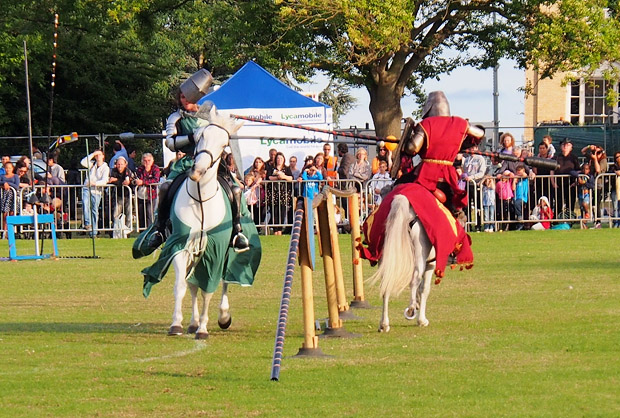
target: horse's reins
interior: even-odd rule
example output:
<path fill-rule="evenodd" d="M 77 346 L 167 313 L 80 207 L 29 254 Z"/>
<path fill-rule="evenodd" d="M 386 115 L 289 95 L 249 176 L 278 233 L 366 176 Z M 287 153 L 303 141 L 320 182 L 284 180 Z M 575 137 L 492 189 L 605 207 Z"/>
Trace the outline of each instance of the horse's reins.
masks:
<path fill-rule="evenodd" d="M 221 158 L 221 153 L 216 159 L 213 155 L 209 149 L 203 149 L 194 153 L 194 161 L 200 154 L 205 153 L 211 157 L 211 163 L 208 167 L 207 170 L 211 169 Z M 189 196 L 195 201 L 202 204 L 213 198 L 219 189 L 219 185 L 214 195 L 213 195 L 203 201 L 201 195 L 199 186 L 198 188 L 198 199 L 191 195 L 188 187 L 188 183 L 186 183 L 186 190 Z M 212 126 L 217 127 L 225 131 L 230 138 L 230 135 L 227 129 L 217 124 L 211 123 L 206 127 Z"/>
<path fill-rule="evenodd" d="M 204 226 L 204 216 L 203 203 L 207 202 L 217 195 L 219 189 L 219 185 L 217 185 L 215 193 L 211 196 L 202 201 L 201 190 L 198 184 L 199 180 L 197 183 L 198 199 L 194 198 L 190 193 L 188 184 L 186 181 L 186 190 L 188 194 L 192 199 L 200 204 L 201 224 L 200 237 L 199 244 L 199 248 L 202 249 L 203 236 Z M 221 153 L 216 160 L 213 154 L 206 148 L 194 153 L 194 161 L 196 157 L 202 153 L 206 153 L 210 156 L 212 161 L 207 170 L 211 169 L 221 158 Z M 230 134 L 227 129 L 217 124 L 211 123 L 206 127 L 213 126 L 219 128 L 225 131 L 230 139 Z"/>

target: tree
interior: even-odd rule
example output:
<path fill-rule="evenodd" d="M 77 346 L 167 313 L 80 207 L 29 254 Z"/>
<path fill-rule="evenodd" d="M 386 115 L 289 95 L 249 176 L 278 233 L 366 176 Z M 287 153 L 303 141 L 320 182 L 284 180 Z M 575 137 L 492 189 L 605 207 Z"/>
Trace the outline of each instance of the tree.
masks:
<path fill-rule="evenodd" d="M 339 126 L 340 118 L 356 106 L 357 99 L 351 95 L 349 87 L 335 79 L 330 79 L 328 84 L 319 94 L 319 101 L 332 107 L 333 121 L 336 126 Z"/>
<path fill-rule="evenodd" d="M 172 24 L 167 15 L 194 2 L 170 0 L 130 0 L 79 2 L 68 0 L 19 0 L 5 4 L 0 9 L 0 136 L 24 135 L 27 131 L 24 73 L 23 40 L 27 41 L 28 51 L 33 134 L 46 136 L 49 128 L 51 66 L 53 50 L 54 12 L 59 14 L 56 75 L 52 136 L 76 131 L 80 134 L 116 133 L 125 131 L 146 132 L 161 131 L 163 121 L 174 105 L 171 95 L 172 86 L 178 85 L 181 77 L 201 67 L 183 42 L 185 33 Z M 24 153 L 28 146 L 17 143 L 3 143 L 4 152 Z M 143 150 L 153 151 L 153 146 L 144 140 L 127 145 Z M 71 154 L 72 147 L 65 147 L 62 155 Z"/>
<path fill-rule="evenodd" d="M 422 82 L 464 64 L 484 68 L 494 65 L 500 57 L 514 58 L 523 66 L 534 66 L 544 76 L 552 76 L 556 71 L 574 69 L 592 70 L 605 60 L 617 61 L 620 51 L 614 44 L 619 37 L 616 0 L 560 0 L 552 3 L 539 0 L 244 0 L 128 0 L 76 2 L 72 0 L 15 0 L 0 7 L 0 136 L 22 135 L 27 131 L 23 63 L 23 39 L 28 41 L 34 135 L 46 135 L 49 122 L 50 80 L 52 53 L 53 12 L 60 14 L 53 133 L 115 133 L 124 131 L 151 132 L 161 129 L 163 120 L 173 106 L 170 93 L 183 77 L 201 68 L 208 68 L 219 82 L 250 60 L 254 60 L 283 80 L 290 78 L 304 83 L 319 70 L 351 86 L 365 86 L 371 96 L 370 109 L 378 135 L 399 135 L 402 112 L 399 101 L 407 94 L 422 95 Z"/>
<path fill-rule="evenodd" d="M 23 135 L 26 131 L 26 112 L 24 88 L 23 40 L 28 40 L 31 95 L 33 99 L 33 132 L 45 135 L 48 127 L 53 33 L 53 13 L 59 13 L 57 74 L 55 92 L 54 131 L 87 133 L 158 130 L 173 105 L 170 93 L 181 79 L 201 68 L 208 68 L 220 82 L 252 58 L 284 80 L 288 74 L 303 83 L 314 70 L 298 45 L 309 44 L 312 34 L 304 31 L 282 32 L 278 8 L 272 0 L 240 1 L 176 0 L 128 0 L 77 2 L 70 0 L 16 0 L 0 7 L 0 135 Z"/>
<path fill-rule="evenodd" d="M 400 101 L 405 94 L 421 94 L 421 86 L 424 81 L 464 65 L 471 65 L 481 69 L 491 67 L 502 57 L 516 59 L 520 65 L 538 68 L 543 76 L 548 77 L 561 70 L 594 71 L 604 60 L 613 61 L 620 57 L 616 43 L 620 32 L 616 14 L 617 4 L 601 0 L 518 1 L 464 0 L 287 0 L 281 2 L 281 16 L 289 25 L 289 30 L 296 32 L 302 28 L 314 34 L 312 41 L 304 47 L 312 52 L 312 67 L 320 69 L 355 86 L 365 86 L 370 96 L 370 110 L 378 136 L 399 135 L 402 112 Z"/>

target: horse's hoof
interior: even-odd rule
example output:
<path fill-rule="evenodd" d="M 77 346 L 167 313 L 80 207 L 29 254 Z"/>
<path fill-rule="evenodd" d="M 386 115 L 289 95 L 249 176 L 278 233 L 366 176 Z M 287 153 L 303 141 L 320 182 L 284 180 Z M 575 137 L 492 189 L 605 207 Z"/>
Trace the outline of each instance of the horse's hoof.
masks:
<path fill-rule="evenodd" d="M 428 326 L 430 322 L 427 319 L 423 320 L 418 319 L 418 325 L 421 327 L 426 327 Z"/>
<path fill-rule="evenodd" d="M 187 333 L 190 334 L 195 334 L 198 329 L 198 325 L 190 325 L 187 330 Z"/>
<path fill-rule="evenodd" d="M 219 318 L 218 320 L 218 324 L 221 329 L 228 329 L 230 326 L 232 322 L 232 317 L 229 317 L 228 321 L 227 321 L 224 323 L 220 322 Z"/>
<path fill-rule="evenodd" d="M 407 320 L 411 320 L 415 319 L 416 313 L 416 312 L 414 308 L 407 307 L 404 311 L 404 316 Z"/>
<path fill-rule="evenodd" d="M 378 332 L 382 333 L 386 333 L 389 332 L 390 328 L 390 326 L 388 325 L 386 326 L 380 325 Z"/>
<path fill-rule="evenodd" d="M 171 326 L 168 332 L 169 337 L 170 336 L 174 336 L 183 335 L 183 330 L 182 326 Z"/>
<path fill-rule="evenodd" d="M 198 340 L 203 340 L 208 339 L 209 335 L 208 332 L 197 332 L 195 336 L 195 339 Z"/>

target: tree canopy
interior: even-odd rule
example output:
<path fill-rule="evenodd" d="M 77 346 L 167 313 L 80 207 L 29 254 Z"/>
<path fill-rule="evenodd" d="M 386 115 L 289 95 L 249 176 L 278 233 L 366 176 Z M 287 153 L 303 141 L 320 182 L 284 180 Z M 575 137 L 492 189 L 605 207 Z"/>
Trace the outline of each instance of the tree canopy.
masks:
<path fill-rule="evenodd" d="M 422 82 L 467 64 L 486 69 L 503 57 L 515 59 L 521 66 L 537 68 L 542 76 L 552 76 L 556 71 L 591 70 L 606 61 L 617 61 L 620 50 L 616 45 L 619 33 L 616 1 L 599 0 L 458 0 L 248 0 L 244 1 L 200 0 L 117 0 L 113 2 L 92 0 L 15 0 L 0 7 L 0 136 L 23 135 L 27 130 L 24 84 L 23 40 L 28 44 L 34 135 L 44 135 L 48 131 L 54 12 L 59 14 L 56 84 L 54 95 L 53 133 L 111 133 L 124 131 L 147 132 L 158 130 L 173 105 L 170 93 L 182 77 L 207 67 L 220 82 L 251 58 L 282 79 L 304 82 L 319 70 L 334 78 L 335 90 L 343 95 L 341 80 L 350 86 L 365 86 L 370 96 L 370 109 L 378 135 L 399 135 L 402 97 L 410 94 L 423 95 Z M 322 95 L 337 103 L 343 102 L 332 94 Z"/>
<path fill-rule="evenodd" d="M 461 0 L 283 0 L 281 14 L 296 31 L 301 25 L 316 34 L 312 44 L 314 66 L 327 71 L 357 86 L 365 86 L 370 96 L 370 108 L 378 135 L 399 134 L 402 115 L 400 101 L 405 94 L 421 94 L 421 86 L 424 81 L 450 71 L 460 66 L 469 65 L 482 69 L 492 67 L 501 57 L 515 59 L 522 68 L 528 66 L 538 69 L 543 77 L 550 77 L 558 71 L 574 70 L 584 72 L 592 71 L 605 61 L 616 61 L 618 57 L 617 39 L 620 31 L 617 19 L 617 3 L 603 0 L 564 0 L 552 1 L 530 0 Z"/>

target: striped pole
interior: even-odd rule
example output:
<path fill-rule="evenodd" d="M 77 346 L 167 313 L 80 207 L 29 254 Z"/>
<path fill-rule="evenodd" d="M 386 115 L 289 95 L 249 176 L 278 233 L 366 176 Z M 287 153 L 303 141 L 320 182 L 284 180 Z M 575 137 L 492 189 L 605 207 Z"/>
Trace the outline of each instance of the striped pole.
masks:
<path fill-rule="evenodd" d="M 293 228 L 290 241 L 288 258 L 283 287 L 278 324 L 276 331 L 275 344 L 273 356 L 271 376 L 271 381 L 278 381 L 280 372 L 288 313 L 294 270 L 296 262 L 298 250 L 302 220 L 304 216 L 303 200 L 299 199 L 294 218 Z"/>
<path fill-rule="evenodd" d="M 330 134 L 336 136 L 341 136 L 353 138 L 358 138 L 370 140 L 376 142 L 380 141 L 398 143 L 400 140 L 361 134 L 355 134 L 347 132 L 341 132 L 333 130 L 329 130 L 306 126 L 286 123 L 284 122 L 265 120 L 241 115 L 231 114 L 231 116 L 238 119 L 280 126 L 301 129 L 309 131 Z"/>
<path fill-rule="evenodd" d="M 537 157 L 518 157 L 512 154 L 509 154 L 494 152 L 476 151 L 474 150 L 468 149 L 461 152 L 476 155 L 480 155 L 499 159 L 514 162 L 523 162 L 528 165 L 533 167 L 537 167 L 546 168 L 553 170 L 557 169 L 559 166 L 556 160 L 547 158 Z"/>
<path fill-rule="evenodd" d="M 269 136 L 237 134 L 234 134 L 229 138 L 234 139 L 251 140 L 272 141 L 279 140 L 302 141 L 316 143 L 332 142 L 336 144 L 341 143 L 356 145 L 376 145 L 380 140 L 345 140 L 341 139 L 332 141 L 327 141 L 321 138 L 310 137 L 299 138 L 295 138 L 288 136 Z M 121 140 L 125 141 L 137 139 L 161 139 L 165 138 L 165 135 L 160 133 L 143 133 L 123 132 L 118 135 Z M 299 125 L 294 125 L 294 127 L 301 129 L 306 129 L 306 127 Z M 346 136 L 356 138 L 357 136 L 347 134 Z M 388 140 L 388 142 L 395 142 L 392 140 Z"/>

